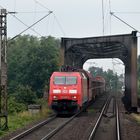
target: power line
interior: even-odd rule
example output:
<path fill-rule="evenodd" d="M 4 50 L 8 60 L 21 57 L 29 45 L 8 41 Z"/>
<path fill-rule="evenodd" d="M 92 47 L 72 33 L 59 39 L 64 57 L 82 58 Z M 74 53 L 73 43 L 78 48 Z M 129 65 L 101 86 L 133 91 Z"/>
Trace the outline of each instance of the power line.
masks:
<path fill-rule="evenodd" d="M 14 13 L 16 10 L 16 3 L 17 5 L 16 0 L 14 2 Z"/>
<path fill-rule="evenodd" d="M 36 31 L 34 30 L 36 29 L 30 28 L 31 27 L 24 23 L 24 22 L 14 15 L 12 14 L 16 14 L 19 13 L 15 11 L 13 12 L 9 12 L 9 11 L 6 13 L 11 15 L 20 22 L 27 27 L 29 28 L 27 29 L 30 29 L 40 36 L 43 36 Z M 4 7 L 0 5 L 1 8 L 4 9 L 6 9 Z M 17 36 L 16 34 L 15 38 Z M 13 38 L 14 40 L 14 37 Z"/>
<path fill-rule="evenodd" d="M 125 24 L 131 28 L 139 33 L 140 33 L 140 31 L 139 31 L 135 28 L 120 18 L 113 13 L 115 12 L 110 12 L 110 14 Z"/>
<path fill-rule="evenodd" d="M 17 17 L 16 16 L 11 14 L 14 18 L 15 18 L 21 23 L 27 27 L 29 28 L 29 26 L 22 21 Z M 31 30 L 40 36 L 43 36 L 41 34 L 36 31 L 32 28 L 30 28 Z"/>
<path fill-rule="evenodd" d="M 129 11 L 121 12 L 122 11 L 119 12 L 115 11 L 115 13 L 122 14 L 140 14 L 140 11 L 133 12 Z"/>
<path fill-rule="evenodd" d="M 119 64 L 123 65 L 124 67 L 124 64 L 123 63 L 119 61 L 114 58 L 112 60 L 116 61 L 115 64 Z M 116 62 L 117 62 L 118 63 L 116 63 Z"/>
<path fill-rule="evenodd" d="M 26 31 L 31 28 L 38 23 L 48 16 L 52 13 L 54 12 L 50 11 L 49 12 L 49 13 L 37 21 L 27 28 L 21 32 L 17 35 L 10 39 L 11 40 L 15 39 L 17 37 Z"/>
<path fill-rule="evenodd" d="M 55 19 L 58 25 L 64 36 L 65 36 L 65 33 L 58 19 L 54 13 L 54 15 Z"/>
<path fill-rule="evenodd" d="M 21 14 L 26 14 L 39 13 L 45 13 L 49 11 L 35 11 L 37 12 L 32 11 L 22 12 L 24 11 L 20 11 L 16 13 Z"/>
<path fill-rule="evenodd" d="M 36 0 L 34 0 L 37 4 L 46 9 L 49 11 L 51 10 Z"/>
<path fill-rule="evenodd" d="M 65 33 L 58 19 L 54 13 L 53 14 L 58 25 L 64 36 L 65 36 Z M 33 0 L 42 7 L 50 11 L 50 9 L 45 6 L 38 1 L 37 0 Z"/>
<path fill-rule="evenodd" d="M 111 7 L 111 0 L 109 0 L 109 13 L 111 13 Z M 110 15 L 109 19 L 110 21 L 110 36 L 111 34 L 111 26 L 112 28 L 111 23 L 111 14 Z"/>
<path fill-rule="evenodd" d="M 3 9 L 7 9 L 5 8 L 4 7 L 0 5 L 0 7 Z"/>

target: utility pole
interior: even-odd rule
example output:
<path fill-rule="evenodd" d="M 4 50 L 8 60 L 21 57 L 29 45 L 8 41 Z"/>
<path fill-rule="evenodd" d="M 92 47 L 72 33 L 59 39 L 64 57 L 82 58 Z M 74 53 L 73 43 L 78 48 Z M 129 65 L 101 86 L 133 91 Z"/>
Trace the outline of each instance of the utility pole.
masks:
<path fill-rule="evenodd" d="M 0 9 L 0 127 L 1 131 L 3 129 L 7 129 L 8 127 L 8 120 L 7 103 L 7 23 L 6 16 L 7 18 L 7 13 L 6 9 Z"/>

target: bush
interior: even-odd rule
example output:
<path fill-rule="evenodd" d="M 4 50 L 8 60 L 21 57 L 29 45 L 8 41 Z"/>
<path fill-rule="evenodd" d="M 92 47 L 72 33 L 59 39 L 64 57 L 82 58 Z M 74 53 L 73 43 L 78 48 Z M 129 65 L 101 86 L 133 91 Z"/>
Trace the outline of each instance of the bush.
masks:
<path fill-rule="evenodd" d="M 18 103 L 15 99 L 14 97 L 10 97 L 8 100 L 8 113 L 12 114 L 15 113 L 21 112 L 25 110 L 26 110 L 26 106 L 22 103 Z"/>
<path fill-rule="evenodd" d="M 16 93 L 14 93 L 15 100 L 20 103 L 22 103 L 26 105 L 33 104 L 36 102 L 37 98 L 36 93 L 32 91 L 30 87 L 28 86 L 19 85 L 16 90 Z"/>
<path fill-rule="evenodd" d="M 35 102 L 40 105 L 41 105 L 41 106 L 46 108 L 47 106 L 48 108 L 48 100 L 43 98 L 39 99 Z"/>

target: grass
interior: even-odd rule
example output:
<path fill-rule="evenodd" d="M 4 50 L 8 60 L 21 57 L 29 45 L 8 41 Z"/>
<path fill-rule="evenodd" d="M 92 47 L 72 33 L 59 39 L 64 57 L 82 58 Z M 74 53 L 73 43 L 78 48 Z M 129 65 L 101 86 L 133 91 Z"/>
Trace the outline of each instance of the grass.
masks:
<path fill-rule="evenodd" d="M 31 114 L 30 112 L 26 111 L 22 112 L 17 114 L 18 113 L 11 115 L 9 115 L 8 118 L 8 130 L 2 131 L 1 129 L 0 132 L 0 137 L 8 134 L 15 131 L 20 128 L 24 128 L 26 125 L 41 119 L 48 117 L 49 114 L 51 114 L 51 110 L 50 110 L 47 108 L 41 108 L 43 109 L 39 112 L 35 114 Z"/>
<path fill-rule="evenodd" d="M 132 116 L 140 125 L 140 114 L 132 114 Z"/>

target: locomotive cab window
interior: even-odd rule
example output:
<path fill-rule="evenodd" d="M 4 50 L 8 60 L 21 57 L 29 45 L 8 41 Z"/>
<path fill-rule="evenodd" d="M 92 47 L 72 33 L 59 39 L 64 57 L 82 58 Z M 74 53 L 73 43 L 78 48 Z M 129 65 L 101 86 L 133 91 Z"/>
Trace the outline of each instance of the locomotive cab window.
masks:
<path fill-rule="evenodd" d="M 65 84 L 65 76 L 55 76 L 54 79 L 54 84 L 57 85 L 61 85 Z"/>
<path fill-rule="evenodd" d="M 71 77 L 73 76 L 67 76 L 66 79 L 66 84 L 69 85 L 76 84 L 77 82 L 77 77 L 73 77 L 75 76 Z"/>
<path fill-rule="evenodd" d="M 73 85 L 77 83 L 77 77 L 73 76 L 55 76 L 54 79 L 54 84 L 57 85 Z"/>

